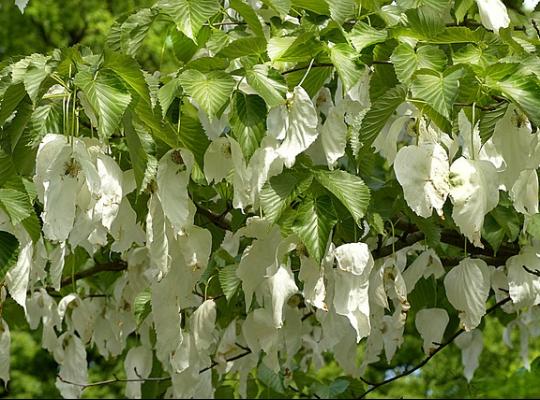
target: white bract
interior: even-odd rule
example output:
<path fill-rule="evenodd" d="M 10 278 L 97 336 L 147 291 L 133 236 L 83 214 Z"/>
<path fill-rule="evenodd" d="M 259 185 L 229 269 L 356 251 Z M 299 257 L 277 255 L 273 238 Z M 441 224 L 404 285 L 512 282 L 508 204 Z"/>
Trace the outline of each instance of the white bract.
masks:
<path fill-rule="evenodd" d="M 450 168 L 450 197 L 454 206 L 453 210 L 452 217 L 462 233 L 477 247 L 483 247 L 481 240 L 481 232 L 485 215 L 494 208 L 496 207 L 499 201 L 499 194 L 497 172 L 495 168 L 490 162 L 481 160 L 469 160 L 461 157 L 454 162 Z"/>
<path fill-rule="evenodd" d="M 490 273 L 487 265 L 483 260 L 466 258 L 461 261 L 458 266 L 451 269 L 444 278 L 444 284 L 448 300 L 458 312 L 462 325 L 466 331 L 472 330 L 478 326 L 486 312 L 486 303 L 490 289 Z"/>
<path fill-rule="evenodd" d="M 439 347 L 442 342 L 443 335 L 449 320 L 448 314 L 445 309 L 437 308 L 432 308 L 428 309 L 422 309 L 416 314 L 415 325 L 417 329 L 424 341 L 423 346 L 425 354 L 430 355 L 433 351 Z"/>
<path fill-rule="evenodd" d="M 418 146 L 413 145 L 401 148 L 394 159 L 394 169 L 397 179 L 403 188 L 405 198 L 410 208 L 417 214 L 425 218 L 431 216 L 433 208 L 440 214 L 442 214 L 442 208 L 450 189 L 449 184 L 449 172 L 448 157 L 443 147 L 437 144 L 426 144 Z"/>
<path fill-rule="evenodd" d="M 305 90 L 301 87 L 296 87 L 293 92 L 288 94 L 288 98 L 287 105 L 280 106 L 271 110 L 268 116 L 267 125 L 269 134 L 282 141 L 280 146 L 277 151 L 281 158 L 283 158 L 285 166 L 289 168 L 293 166 L 297 155 L 301 153 L 309 147 L 316 139 L 318 135 L 317 129 L 318 119 L 316 110 L 311 100 Z"/>
<path fill-rule="evenodd" d="M 482 23 L 486 28 L 498 32 L 500 28 L 505 28 L 509 26 L 510 20 L 506 7 L 501 0 L 476 0 Z"/>

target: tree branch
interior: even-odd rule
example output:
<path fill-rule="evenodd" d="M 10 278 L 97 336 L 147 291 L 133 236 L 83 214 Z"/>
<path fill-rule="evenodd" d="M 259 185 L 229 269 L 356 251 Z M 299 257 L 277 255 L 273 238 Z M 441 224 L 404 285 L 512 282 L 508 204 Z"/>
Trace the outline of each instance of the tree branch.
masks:
<path fill-rule="evenodd" d="M 102 272 L 111 271 L 121 271 L 126 270 L 128 266 L 126 262 L 121 260 L 116 261 L 112 261 L 107 263 L 101 264 L 97 264 L 93 267 L 82 271 L 77 272 L 74 276 L 68 276 L 64 278 L 61 282 L 61 287 L 65 287 L 70 285 L 74 282 L 78 280 L 86 278 L 97 274 Z"/>
<path fill-rule="evenodd" d="M 79 383 L 70 381 L 63 378 L 59 375 L 57 375 L 58 379 L 64 383 L 73 385 L 79 387 L 83 390 L 89 387 L 93 387 L 106 385 L 116 383 L 140 382 L 153 381 L 166 381 L 171 380 L 171 376 L 159 377 L 138 378 L 124 379 L 116 377 L 106 380 L 89 383 Z M 249 348 L 245 351 L 224 361 L 229 362 L 235 361 L 244 357 L 252 353 L 252 352 Z M 204 368 L 199 371 L 199 375 L 213 368 L 220 363 L 213 361 L 210 366 Z"/>
<path fill-rule="evenodd" d="M 217 214 L 203 207 L 196 203 L 197 211 L 208 219 L 212 223 L 220 228 L 227 230 L 231 230 L 230 222 L 225 219 L 226 212 L 221 214 Z"/>
<path fill-rule="evenodd" d="M 462 327 L 452 335 L 447 341 L 443 343 L 428 356 L 422 360 L 419 364 L 391 378 L 382 381 L 378 383 L 370 384 L 372 386 L 361 395 L 359 399 L 365 398 L 366 395 L 379 388 L 385 385 L 397 380 L 401 378 L 409 375 L 416 371 L 425 365 L 437 354 L 445 348 L 455 340 L 460 335 L 466 331 Z M 486 315 L 491 313 L 503 305 L 510 301 L 510 297 L 507 297 L 486 310 Z M 361 380 L 369 384 L 367 380 L 361 378 Z"/>

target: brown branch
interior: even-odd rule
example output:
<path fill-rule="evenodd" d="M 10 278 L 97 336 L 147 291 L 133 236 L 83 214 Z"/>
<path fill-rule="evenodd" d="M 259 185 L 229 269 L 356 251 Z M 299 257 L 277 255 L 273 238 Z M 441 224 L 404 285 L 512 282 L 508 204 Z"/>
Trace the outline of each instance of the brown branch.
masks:
<path fill-rule="evenodd" d="M 97 264 L 93 267 L 82 271 L 77 272 L 74 276 L 68 276 L 64 278 L 61 282 L 61 287 L 69 286 L 75 281 L 89 277 L 97 274 L 103 272 L 109 272 L 122 271 L 126 270 L 128 266 L 126 262 L 121 260 L 113 261 L 102 264 Z"/>
<path fill-rule="evenodd" d="M 212 211 L 205 208 L 196 203 L 197 211 L 208 219 L 212 223 L 218 227 L 227 230 L 231 230 L 230 222 L 225 219 L 226 212 L 221 214 L 217 214 Z"/>
<path fill-rule="evenodd" d="M 79 387 L 83 390 L 89 387 L 93 387 L 106 385 L 116 383 L 140 382 L 155 381 L 166 381 L 171 380 L 171 376 L 159 377 L 137 378 L 124 379 L 114 376 L 114 378 L 106 380 L 89 383 L 79 383 L 70 381 L 63 378 L 59 375 L 57 375 L 58 379 L 64 383 L 73 385 Z M 252 353 L 252 352 L 249 348 L 245 351 L 224 361 L 229 362 L 235 361 L 244 357 Z M 220 363 L 213 361 L 210 366 L 204 368 L 199 371 L 199 374 L 203 373 L 213 368 Z"/>
<path fill-rule="evenodd" d="M 359 399 L 365 398 L 366 395 L 375 390 L 387 384 L 409 375 L 416 371 L 425 365 L 437 354 L 445 348 L 455 340 L 460 335 L 466 331 L 462 327 L 452 335 L 447 341 L 443 343 L 428 356 L 422 360 L 419 364 L 393 377 L 371 385 L 372 386 L 361 395 Z M 510 301 L 510 297 L 507 297 L 486 310 L 486 315 L 491 313 L 503 305 Z M 369 382 L 367 380 L 361 379 L 365 382 Z"/>

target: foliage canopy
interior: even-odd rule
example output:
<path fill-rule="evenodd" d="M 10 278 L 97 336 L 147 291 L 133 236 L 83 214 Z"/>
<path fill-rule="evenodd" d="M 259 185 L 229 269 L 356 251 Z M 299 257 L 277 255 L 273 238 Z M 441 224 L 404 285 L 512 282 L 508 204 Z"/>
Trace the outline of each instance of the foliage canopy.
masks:
<path fill-rule="evenodd" d="M 505 6 L 500 0 L 309 0 L 229 0 L 161 0 L 154 4 L 142 4 L 115 21 L 104 43 L 59 43 L 60 50 L 8 58 L 0 63 L 0 380 L 9 383 L 12 315 L 22 313 L 31 329 L 42 329 L 42 344 L 59 365 L 56 386 L 65 398 L 78 398 L 87 387 L 124 381 L 126 397 L 157 396 L 173 397 L 252 396 L 363 397 L 392 381 L 413 373 L 452 342 L 463 351 L 463 373 L 469 382 L 477 369 L 488 313 L 505 326 L 505 340 L 510 346 L 518 330 L 522 362 L 529 369 L 529 339 L 540 336 L 540 223 L 537 170 L 540 165 L 540 58 L 540 15 L 529 3 Z M 96 382 L 89 381 L 87 360 L 90 353 L 123 360 L 125 377 Z M 312 372 L 332 361 L 343 374 L 332 382 Z M 375 372 L 381 366 L 406 365 L 381 380 Z M 160 55 L 143 51 L 149 43 L 160 42 Z M 417 338 L 413 351 L 404 339 L 407 334 Z M 23 11 L 28 1 L 15 1 Z M 239 385 L 226 384 L 234 376 Z"/>

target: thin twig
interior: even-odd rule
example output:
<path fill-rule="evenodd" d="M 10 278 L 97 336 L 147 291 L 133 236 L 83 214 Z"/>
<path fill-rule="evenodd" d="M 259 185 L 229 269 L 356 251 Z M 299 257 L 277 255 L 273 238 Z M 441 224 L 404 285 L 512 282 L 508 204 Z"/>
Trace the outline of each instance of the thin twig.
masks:
<path fill-rule="evenodd" d="M 466 331 L 462 327 L 452 335 L 447 341 L 443 343 L 428 356 L 422 360 L 419 364 L 393 377 L 380 382 L 379 383 L 371 384 L 371 387 L 362 394 L 359 399 L 365 398 L 366 395 L 375 390 L 387 384 L 409 375 L 416 371 L 425 365 L 437 354 L 445 348 L 455 340 L 460 335 Z M 507 297 L 486 310 L 486 316 L 492 312 L 500 307 L 510 301 L 510 297 Z M 368 382 L 363 379 L 363 381 Z"/>
<path fill-rule="evenodd" d="M 153 381 L 166 381 L 171 380 L 171 376 L 159 377 L 137 378 L 124 379 L 116 377 L 106 380 L 90 383 L 79 383 L 70 381 L 63 378 L 59 375 L 57 375 L 58 379 L 64 383 L 73 385 L 82 388 L 83 390 L 89 387 L 93 387 L 106 385 L 116 383 L 140 382 Z M 226 362 L 230 362 L 235 361 L 244 357 L 252 353 L 250 349 L 246 350 L 246 351 L 228 359 L 226 359 Z M 209 367 L 204 368 L 199 371 L 199 374 L 203 373 L 213 368 L 219 364 L 217 362 L 213 361 Z"/>

